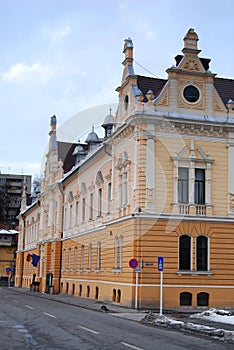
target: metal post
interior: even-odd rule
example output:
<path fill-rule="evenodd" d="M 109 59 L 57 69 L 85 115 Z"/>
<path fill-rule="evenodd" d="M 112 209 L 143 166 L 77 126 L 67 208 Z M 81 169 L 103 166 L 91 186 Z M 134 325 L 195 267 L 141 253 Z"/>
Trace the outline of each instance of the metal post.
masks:
<path fill-rule="evenodd" d="M 160 316 L 162 316 L 162 307 L 163 299 L 162 301 L 163 297 L 163 271 L 160 271 Z"/>
<path fill-rule="evenodd" d="M 135 289 L 136 287 L 135 294 L 135 309 L 139 308 L 138 307 L 138 276 L 139 272 L 137 270 L 136 273 L 136 282 Z"/>

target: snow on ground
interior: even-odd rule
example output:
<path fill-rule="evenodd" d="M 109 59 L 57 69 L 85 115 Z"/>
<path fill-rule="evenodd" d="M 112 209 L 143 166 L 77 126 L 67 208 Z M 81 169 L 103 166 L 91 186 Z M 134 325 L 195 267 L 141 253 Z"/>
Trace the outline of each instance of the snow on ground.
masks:
<path fill-rule="evenodd" d="M 229 311 L 225 310 L 213 309 L 207 310 L 203 312 L 195 314 L 190 316 L 190 318 L 196 318 L 208 320 L 215 322 L 223 323 L 232 324 L 234 325 L 234 315 Z"/>

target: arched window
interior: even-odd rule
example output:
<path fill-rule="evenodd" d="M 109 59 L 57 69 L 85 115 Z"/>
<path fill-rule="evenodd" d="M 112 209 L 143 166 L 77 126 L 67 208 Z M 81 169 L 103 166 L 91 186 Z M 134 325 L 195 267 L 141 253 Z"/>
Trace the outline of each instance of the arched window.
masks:
<path fill-rule="evenodd" d="M 79 287 L 79 296 L 82 296 L 82 284 L 80 284 Z"/>
<path fill-rule="evenodd" d="M 128 109 L 129 99 L 128 95 L 126 95 L 124 99 L 124 107 L 125 111 Z"/>
<path fill-rule="evenodd" d="M 116 289 L 113 289 L 112 297 L 112 301 L 115 302 L 116 300 Z"/>
<path fill-rule="evenodd" d="M 197 306 L 209 306 L 209 294 L 205 292 L 201 292 L 197 294 Z"/>
<path fill-rule="evenodd" d="M 205 236 L 201 236 L 198 236 L 196 242 L 196 267 L 197 271 L 207 271 L 208 269 L 208 238 Z"/>
<path fill-rule="evenodd" d="M 187 235 L 181 235 L 179 239 L 179 270 L 186 270 L 190 271 L 191 269 L 191 237 Z"/>
<path fill-rule="evenodd" d="M 121 291 L 122 290 L 118 289 L 117 294 L 117 303 L 120 303 L 121 301 Z"/>
<path fill-rule="evenodd" d="M 189 292 L 183 292 L 181 293 L 180 294 L 180 306 L 191 306 L 192 304 L 192 294 Z"/>
<path fill-rule="evenodd" d="M 97 285 L 95 288 L 95 299 L 98 299 L 99 295 L 99 288 Z"/>

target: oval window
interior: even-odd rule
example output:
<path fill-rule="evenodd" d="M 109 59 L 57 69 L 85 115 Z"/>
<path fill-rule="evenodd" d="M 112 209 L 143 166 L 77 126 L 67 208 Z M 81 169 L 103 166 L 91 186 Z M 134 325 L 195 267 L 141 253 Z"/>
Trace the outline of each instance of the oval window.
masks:
<path fill-rule="evenodd" d="M 191 103 L 194 103 L 198 101 L 199 97 L 200 96 L 199 91 L 195 86 L 191 85 L 190 85 L 186 87 L 185 87 L 183 91 L 183 95 L 186 100 Z"/>

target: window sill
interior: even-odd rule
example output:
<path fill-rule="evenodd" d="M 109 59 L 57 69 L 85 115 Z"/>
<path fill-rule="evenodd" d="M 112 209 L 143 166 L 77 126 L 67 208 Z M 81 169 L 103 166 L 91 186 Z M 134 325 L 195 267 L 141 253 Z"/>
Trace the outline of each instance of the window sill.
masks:
<path fill-rule="evenodd" d="M 214 274 L 210 271 L 177 271 L 177 275 L 180 276 L 184 275 L 197 276 L 205 275 L 209 276 Z"/>
<path fill-rule="evenodd" d="M 113 270 L 112 268 L 112 273 L 113 273 L 117 274 L 122 273 L 122 269 L 118 268 L 114 268 Z"/>
<path fill-rule="evenodd" d="M 95 273 L 99 273 L 100 271 L 100 269 L 95 269 L 94 271 Z"/>

